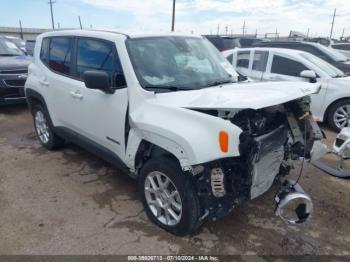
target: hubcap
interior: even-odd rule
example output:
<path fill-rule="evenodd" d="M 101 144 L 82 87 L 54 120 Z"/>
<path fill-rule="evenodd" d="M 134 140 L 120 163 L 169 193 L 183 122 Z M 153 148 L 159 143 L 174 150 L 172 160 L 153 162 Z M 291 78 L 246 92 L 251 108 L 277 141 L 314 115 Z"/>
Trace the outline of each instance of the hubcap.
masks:
<path fill-rule="evenodd" d="M 179 192 L 169 177 L 167 177 L 163 172 L 154 171 L 147 175 L 144 186 L 146 201 L 150 209 L 155 217 L 162 223 L 169 226 L 173 226 L 179 223 L 182 215 L 182 203 Z"/>
<path fill-rule="evenodd" d="M 48 144 L 50 133 L 49 135 L 48 127 L 46 119 L 44 115 L 41 111 L 37 111 L 35 115 L 35 124 L 38 136 L 42 143 L 46 144 L 47 142 Z"/>
<path fill-rule="evenodd" d="M 348 123 L 350 119 L 350 105 L 344 105 L 340 107 L 335 111 L 333 118 L 335 125 L 340 129 L 345 127 L 348 126 Z"/>

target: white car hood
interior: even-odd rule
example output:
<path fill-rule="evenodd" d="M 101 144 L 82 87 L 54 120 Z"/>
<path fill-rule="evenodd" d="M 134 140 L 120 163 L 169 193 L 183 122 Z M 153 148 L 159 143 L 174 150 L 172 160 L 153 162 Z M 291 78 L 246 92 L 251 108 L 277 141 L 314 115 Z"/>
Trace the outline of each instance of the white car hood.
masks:
<path fill-rule="evenodd" d="M 332 78 L 331 80 L 332 82 L 337 84 L 338 85 L 343 85 L 349 87 L 350 87 L 350 76 L 345 76 L 347 77 L 336 78 Z"/>
<path fill-rule="evenodd" d="M 156 94 L 155 98 L 152 102 L 166 106 L 173 107 L 178 107 L 196 109 L 220 109 L 224 110 L 235 109 L 259 109 L 280 104 L 306 96 L 315 93 L 319 86 L 319 84 L 314 84 L 298 82 L 262 82 L 260 83 L 234 83 L 221 86 L 188 91 L 181 91 L 165 93 L 160 93 Z"/>

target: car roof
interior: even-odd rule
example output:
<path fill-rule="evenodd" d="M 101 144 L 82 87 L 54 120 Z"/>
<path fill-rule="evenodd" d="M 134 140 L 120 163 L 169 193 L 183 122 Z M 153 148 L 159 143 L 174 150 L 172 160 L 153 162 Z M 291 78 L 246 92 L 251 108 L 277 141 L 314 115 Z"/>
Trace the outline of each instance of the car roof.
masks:
<path fill-rule="evenodd" d="M 350 45 L 350 42 L 346 43 L 336 43 L 332 44 L 332 46 L 343 45 Z"/>
<path fill-rule="evenodd" d="M 280 48 L 262 47 L 255 47 L 251 48 L 247 48 L 235 49 L 232 50 L 236 52 L 241 51 L 252 51 L 256 50 L 261 51 L 272 51 L 276 53 L 280 52 L 281 53 L 293 55 L 297 55 L 302 54 L 307 52 L 305 52 L 300 50 L 284 48 Z"/>
<path fill-rule="evenodd" d="M 202 38 L 202 36 L 196 36 L 198 35 L 180 33 L 166 32 L 127 32 L 108 29 L 104 30 L 105 29 L 84 29 L 82 30 L 60 30 L 52 31 L 45 33 L 40 36 L 44 37 L 65 36 L 71 35 L 76 36 L 93 36 L 97 37 L 102 36 L 107 34 L 117 36 L 115 35 L 124 36 L 130 38 L 156 37 L 173 36 L 178 36 L 191 37 Z"/>
<path fill-rule="evenodd" d="M 313 42 L 301 41 L 265 41 L 257 43 L 262 45 L 267 44 L 273 44 L 282 45 L 295 44 L 299 44 L 314 45 L 314 46 L 318 44 L 318 43 Z"/>

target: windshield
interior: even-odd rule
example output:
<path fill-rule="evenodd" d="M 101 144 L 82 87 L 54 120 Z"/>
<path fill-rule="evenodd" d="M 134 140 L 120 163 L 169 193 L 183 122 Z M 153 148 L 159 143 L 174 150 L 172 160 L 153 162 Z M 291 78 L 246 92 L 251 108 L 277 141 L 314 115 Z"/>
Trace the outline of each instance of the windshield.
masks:
<path fill-rule="evenodd" d="M 303 57 L 327 74 L 332 77 L 341 77 L 345 76 L 343 72 L 338 69 L 325 61 L 309 53 L 302 53 L 301 56 Z"/>
<path fill-rule="evenodd" d="M 6 39 L 0 38 L 0 56 L 18 56 L 23 55 L 23 52 L 12 42 Z"/>
<path fill-rule="evenodd" d="M 135 71 L 139 81 L 143 88 L 171 89 L 178 90 L 176 89 L 186 90 L 197 89 L 226 83 L 233 82 L 233 76 L 237 77 L 237 74 L 231 65 L 208 40 L 202 38 L 188 37 L 169 36 L 165 37 L 152 37 L 131 39 L 127 40 L 127 47 Z"/>
<path fill-rule="evenodd" d="M 15 38 L 15 37 L 13 38 L 8 38 L 8 40 L 10 40 L 12 42 L 19 48 L 23 47 L 25 44 L 25 42 L 19 38 Z"/>
<path fill-rule="evenodd" d="M 339 52 L 328 47 L 322 46 L 324 45 L 319 44 L 318 47 L 321 51 L 328 55 L 331 59 L 337 62 L 345 62 L 349 60 L 347 57 Z"/>

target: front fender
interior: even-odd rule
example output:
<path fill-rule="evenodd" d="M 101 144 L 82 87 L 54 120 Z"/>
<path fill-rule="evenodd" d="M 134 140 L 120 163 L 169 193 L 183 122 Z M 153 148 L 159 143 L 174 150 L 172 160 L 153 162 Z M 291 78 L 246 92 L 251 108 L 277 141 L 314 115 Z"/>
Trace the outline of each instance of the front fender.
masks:
<path fill-rule="evenodd" d="M 130 111 L 130 121 L 131 131 L 129 134 L 129 141 L 127 149 L 126 160 L 129 167 L 134 165 L 134 160 L 138 146 L 143 139 L 162 148 L 170 152 L 176 156 L 184 169 L 194 165 L 204 163 L 223 158 L 239 156 L 239 137 L 242 131 L 240 128 L 234 125 L 229 121 L 207 114 L 183 108 L 171 107 L 147 102 L 134 111 Z M 221 151 L 219 143 L 219 131 L 226 131 L 229 135 L 229 151 L 225 153 Z"/>

